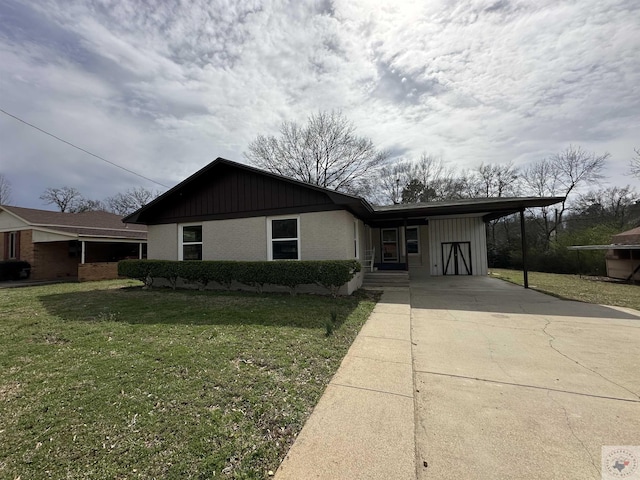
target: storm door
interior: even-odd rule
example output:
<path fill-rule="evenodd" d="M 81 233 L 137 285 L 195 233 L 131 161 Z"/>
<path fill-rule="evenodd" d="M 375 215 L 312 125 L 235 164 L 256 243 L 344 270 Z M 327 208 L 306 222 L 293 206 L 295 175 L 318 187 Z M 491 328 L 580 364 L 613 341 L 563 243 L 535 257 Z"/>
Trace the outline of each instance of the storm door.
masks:
<path fill-rule="evenodd" d="M 470 242 L 441 242 L 442 255 L 443 275 L 472 275 L 471 254 Z"/>
<path fill-rule="evenodd" d="M 381 231 L 382 257 L 382 261 L 386 263 L 396 263 L 399 261 L 398 248 L 398 230 L 395 228 L 383 228 Z"/>

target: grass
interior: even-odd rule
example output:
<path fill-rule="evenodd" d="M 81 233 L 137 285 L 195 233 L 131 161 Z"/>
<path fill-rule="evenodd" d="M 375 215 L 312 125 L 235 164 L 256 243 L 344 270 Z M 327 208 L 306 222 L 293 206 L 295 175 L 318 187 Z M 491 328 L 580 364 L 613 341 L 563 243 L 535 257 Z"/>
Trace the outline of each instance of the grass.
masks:
<path fill-rule="evenodd" d="M 640 310 L 640 286 L 609 281 L 598 277 L 581 277 L 577 275 L 543 273 L 539 272 L 529 272 L 529 284 L 530 288 L 562 298 L 590 303 L 632 308 Z M 521 271 L 491 268 L 490 275 L 519 285 L 523 285 L 523 275 Z"/>
<path fill-rule="evenodd" d="M 132 280 L 0 289 L 0 478 L 40 479 L 44 478 L 181 479 L 261 479 L 276 470 L 373 307 L 375 300 L 364 296 L 333 299 L 326 297 L 160 290 L 143 290 Z M 325 334 L 326 322 L 335 310 L 338 321 L 331 336 Z"/>

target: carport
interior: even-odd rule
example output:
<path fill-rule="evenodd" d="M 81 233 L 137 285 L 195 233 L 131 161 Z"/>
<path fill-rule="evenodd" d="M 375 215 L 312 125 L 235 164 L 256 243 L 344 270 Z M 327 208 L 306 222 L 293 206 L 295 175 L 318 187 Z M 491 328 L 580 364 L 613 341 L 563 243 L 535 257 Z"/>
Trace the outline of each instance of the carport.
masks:
<path fill-rule="evenodd" d="M 396 270 L 425 269 L 424 273 L 432 276 L 465 275 L 485 276 L 487 271 L 486 223 L 513 214 L 519 213 L 523 265 L 524 287 L 528 289 L 528 274 L 525 211 L 529 209 L 549 206 L 564 201 L 565 197 L 526 197 L 522 198 L 495 198 L 465 199 L 448 201 L 373 207 L 374 213 L 364 220 L 369 230 L 367 236 L 367 248 L 373 255 L 372 266 L 380 270 Z"/>

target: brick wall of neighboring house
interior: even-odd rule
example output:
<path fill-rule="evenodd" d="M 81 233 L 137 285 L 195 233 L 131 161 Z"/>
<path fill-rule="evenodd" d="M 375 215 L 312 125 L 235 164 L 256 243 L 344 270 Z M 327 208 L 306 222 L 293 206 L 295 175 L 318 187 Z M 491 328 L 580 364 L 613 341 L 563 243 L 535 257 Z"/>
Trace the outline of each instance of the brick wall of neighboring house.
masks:
<path fill-rule="evenodd" d="M 33 230 L 25 230 L 20 232 L 20 259 L 29 262 L 33 267 L 34 259 L 34 245 L 32 241 Z"/>
<path fill-rule="evenodd" d="M 33 244 L 34 254 L 34 260 L 32 264 L 31 278 L 35 280 L 41 280 L 70 279 L 78 277 L 78 266 L 80 262 L 79 255 L 72 255 L 69 247 L 69 243 L 65 241 L 59 242 L 46 242 Z"/>
<path fill-rule="evenodd" d="M 87 263 L 78 265 L 78 280 L 82 282 L 85 281 L 91 281 L 113 279 L 118 279 L 117 267 L 118 263 L 116 262 L 100 262 L 98 263 Z"/>
<path fill-rule="evenodd" d="M 32 230 L 22 230 L 17 232 L 19 240 L 18 241 L 19 243 L 17 251 L 18 255 L 18 260 L 23 260 L 32 263 L 33 257 Z M 0 235 L 0 260 L 8 260 L 8 248 L 7 240 L 9 232 L 2 232 Z"/>

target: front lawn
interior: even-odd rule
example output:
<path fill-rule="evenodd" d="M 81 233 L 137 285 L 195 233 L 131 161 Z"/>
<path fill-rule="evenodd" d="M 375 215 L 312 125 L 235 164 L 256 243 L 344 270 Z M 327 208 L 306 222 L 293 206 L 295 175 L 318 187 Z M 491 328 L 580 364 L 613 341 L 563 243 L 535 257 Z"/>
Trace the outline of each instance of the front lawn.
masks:
<path fill-rule="evenodd" d="M 529 272 L 529 287 L 562 298 L 597 304 L 627 307 L 640 310 L 640 286 L 609 281 L 598 277 L 581 277 L 577 275 L 557 274 L 534 272 Z M 523 275 L 522 271 L 490 268 L 490 275 L 519 285 L 523 285 Z"/>
<path fill-rule="evenodd" d="M 276 470 L 373 307 L 374 300 L 364 297 L 337 298 L 220 292 L 142 290 L 134 280 L 0 289 L 0 478 L 42 479 L 47 478 L 175 479 L 204 478 L 263 479 Z M 335 310 L 339 326 L 327 338 L 326 325 Z"/>

